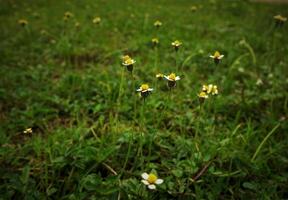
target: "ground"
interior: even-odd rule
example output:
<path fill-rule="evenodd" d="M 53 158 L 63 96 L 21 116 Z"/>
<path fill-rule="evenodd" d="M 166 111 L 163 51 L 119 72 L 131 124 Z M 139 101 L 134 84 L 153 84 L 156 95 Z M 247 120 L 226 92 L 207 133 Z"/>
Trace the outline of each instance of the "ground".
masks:
<path fill-rule="evenodd" d="M 0 10 L 0 76 L 0 199 L 288 199 L 288 159 L 287 155 L 288 139 L 287 133 L 288 71 L 287 22 L 279 23 L 273 17 L 277 15 L 288 16 L 288 5 L 253 3 L 246 1 L 212 0 L 208 1 L 174 0 L 96 0 L 70 0 L 6 1 L 2 0 Z M 159 72 L 167 76 L 173 73 L 181 79 L 175 82 L 155 77 Z M 129 55 L 135 62 L 131 73 L 123 61 L 123 55 Z M 141 181 L 144 177 L 151 186 L 157 179 L 162 179 L 153 191 Z M 143 83 L 154 91 L 147 93 L 136 92 Z M 217 85 L 218 93 L 214 90 L 203 90 L 203 85 Z M 170 44 L 177 39 L 183 44 L 177 50 Z M 217 50 L 224 57 L 219 60 L 211 58 Z M 157 28 L 153 23 L 158 20 L 163 24 Z M 152 38 L 157 38 L 159 43 L 153 45 Z M 142 177 L 143 172 L 151 175 Z"/>

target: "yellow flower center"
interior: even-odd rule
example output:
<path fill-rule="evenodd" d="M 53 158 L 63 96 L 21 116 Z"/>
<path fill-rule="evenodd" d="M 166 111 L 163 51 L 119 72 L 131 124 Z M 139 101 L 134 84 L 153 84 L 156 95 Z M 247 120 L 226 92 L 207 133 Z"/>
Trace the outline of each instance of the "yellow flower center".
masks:
<path fill-rule="evenodd" d="M 142 84 L 141 86 L 141 90 L 144 91 L 149 89 L 149 85 L 147 84 Z"/>
<path fill-rule="evenodd" d="M 130 56 L 128 55 L 126 55 L 122 57 L 123 62 L 128 61 L 126 60 L 130 59 Z"/>
<path fill-rule="evenodd" d="M 216 58 L 220 57 L 220 55 L 221 55 L 219 51 L 216 51 L 214 54 L 215 59 Z"/>
<path fill-rule="evenodd" d="M 208 95 L 204 92 L 200 92 L 198 96 L 201 98 L 208 98 Z"/>
<path fill-rule="evenodd" d="M 173 81 L 175 81 L 176 77 L 175 73 L 171 73 L 169 76 L 169 79 Z"/>
<path fill-rule="evenodd" d="M 157 38 L 153 38 L 152 41 L 154 43 L 159 43 L 159 40 Z"/>
<path fill-rule="evenodd" d="M 157 177 L 155 174 L 150 173 L 147 180 L 150 184 L 154 184 L 158 178 Z"/>
<path fill-rule="evenodd" d="M 156 75 L 156 78 L 163 78 L 164 76 L 164 75 L 160 73 Z"/>
<path fill-rule="evenodd" d="M 134 64 L 133 63 L 133 59 L 129 58 L 123 62 L 125 62 L 125 64 L 130 65 Z"/>

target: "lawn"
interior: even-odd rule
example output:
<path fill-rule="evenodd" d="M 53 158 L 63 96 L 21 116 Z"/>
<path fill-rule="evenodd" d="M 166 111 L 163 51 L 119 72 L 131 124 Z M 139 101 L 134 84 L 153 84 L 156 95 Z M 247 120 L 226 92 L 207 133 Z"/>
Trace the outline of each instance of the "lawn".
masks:
<path fill-rule="evenodd" d="M 105 200 L 148 199 L 288 199 L 288 36 L 288 25 L 285 19 L 288 15 L 288 4 L 274 4 L 254 3 L 244 0 L 113 0 L 34 0 L 0 0 L 0 188 L 0 199 L 67 199 L 71 200 L 86 199 Z"/>

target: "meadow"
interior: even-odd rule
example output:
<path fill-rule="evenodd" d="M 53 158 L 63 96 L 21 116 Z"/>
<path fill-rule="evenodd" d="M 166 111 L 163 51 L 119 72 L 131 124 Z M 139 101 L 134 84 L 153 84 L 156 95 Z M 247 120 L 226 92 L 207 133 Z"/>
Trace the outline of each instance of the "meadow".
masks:
<path fill-rule="evenodd" d="M 288 26 L 287 22 L 288 4 L 274 4 L 254 3 L 244 0 L 107 0 L 34 0 L 0 0 L 0 189 L 0 199 L 76 199 L 113 199 L 117 200 L 148 199 L 288 199 L 288 56 Z"/>

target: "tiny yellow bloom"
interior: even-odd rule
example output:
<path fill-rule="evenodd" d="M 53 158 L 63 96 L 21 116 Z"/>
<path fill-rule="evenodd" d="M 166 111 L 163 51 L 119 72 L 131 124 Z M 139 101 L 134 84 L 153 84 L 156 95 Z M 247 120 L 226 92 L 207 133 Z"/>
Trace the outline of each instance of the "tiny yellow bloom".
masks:
<path fill-rule="evenodd" d="M 155 46 L 159 44 L 159 42 L 158 38 L 152 38 L 152 40 L 151 41 L 154 46 Z"/>
<path fill-rule="evenodd" d="M 161 26 L 162 26 L 162 22 L 158 20 L 154 22 L 154 26 L 158 28 Z"/>
<path fill-rule="evenodd" d="M 218 93 L 218 89 L 216 85 L 210 84 L 208 85 L 203 85 L 202 88 L 202 92 L 205 92 L 207 94 L 217 95 Z"/>
<path fill-rule="evenodd" d="M 163 183 L 165 181 L 162 179 L 160 179 L 157 177 L 158 176 L 152 173 L 148 174 L 146 173 L 144 173 L 141 175 L 143 179 L 142 182 L 144 184 L 148 186 L 148 188 L 154 190 L 152 189 L 156 189 L 156 185 L 159 185 Z"/>
<path fill-rule="evenodd" d="M 101 22 L 101 18 L 99 17 L 95 17 L 93 20 L 94 25 L 95 24 L 99 24 Z"/>
<path fill-rule="evenodd" d="M 190 10 L 194 12 L 195 10 L 196 12 L 198 8 L 196 7 L 198 6 L 191 6 Z"/>
<path fill-rule="evenodd" d="M 125 62 L 121 63 L 125 66 L 133 65 L 136 61 L 131 58 L 129 58 L 123 61 Z"/>
<path fill-rule="evenodd" d="M 157 75 L 156 73 L 156 78 L 160 80 L 164 78 L 164 74 L 160 73 L 158 73 Z"/>
<path fill-rule="evenodd" d="M 280 15 L 277 15 L 273 17 L 276 21 L 285 22 L 287 21 L 287 18 Z"/>
<path fill-rule="evenodd" d="M 178 40 L 176 40 L 170 44 L 174 47 L 180 47 L 182 44 L 183 43 Z"/>
<path fill-rule="evenodd" d="M 149 92 L 153 91 L 153 88 L 150 88 L 148 84 L 142 84 L 139 89 L 136 90 L 139 92 L 143 92 L 141 93 L 145 92 L 143 93 L 148 92 Z"/>
<path fill-rule="evenodd" d="M 210 55 L 210 58 L 213 58 L 216 65 L 217 64 L 218 64 L 220 60 L 225 56 L 223 55 L 221 55 L 219 51 L 215 51 L 214 55 Z"/>
<path fill-rule="evenodd" d="M 203 91 L 201 92 L 200 92 L 197 96 L 202 99 L 207 99 L 208 97 L 207 93 Z"/>
<path fill-rule="evenodd" d="M 73 15 L 71 12 L 68 11 L 64 13 L 64 15 L 63 19 L 66 21 L 74 16 Z"/>
<path fill-rule="evenodd" d="M 133 64 L 137 62 L 136 61 L 132 59 L 132 58 L 127 55 L 125 56 L 123 56 L 122 59 L 122 65 L 126 66 L 128 71 L 132 72 L 133 70 Z"/>
<path fill-rule="evenodd" d="M 24 27 L 24 26 L 28 25 L 28 21 L 24 19 L 20 19 L 18 20 L 18 24 L 19 24 Z"/>
<path fill-rule="evenodd" d="M 32 128 L 28 128 L 24 130 L 23 133 L 26 134 L 32 134 L 33 130 L 32 132 Z"/>
<path fill-rule="evenodd" d="M 180 80 L 180 78 L 178 75 L 177 77 L 175 73 L 171 73 L 170 75 L 166 76 L 164 74 L 164 78 L 167 80 L 168 80 L 168 86 L 171 88 L 176 86 L 176 81 Z"/>
<path fill-rule="evenodd" d="M 179 51 L 178 50 L 182 44 L 183 43 L 178 40 L 176 40 L 170 44 L 174 47 L 175 51 Z"/>
<path fill-rule="evenodd" d="M 122 57 L 122 62 L 124 63 L 126 60 L 131 59 L 129 55 L 125 55 L 123 56 Z"/>

